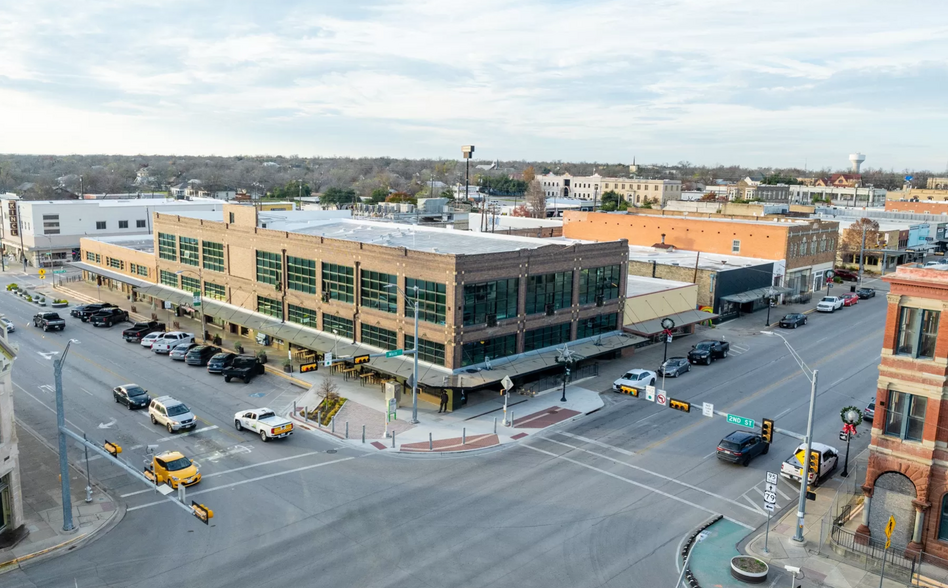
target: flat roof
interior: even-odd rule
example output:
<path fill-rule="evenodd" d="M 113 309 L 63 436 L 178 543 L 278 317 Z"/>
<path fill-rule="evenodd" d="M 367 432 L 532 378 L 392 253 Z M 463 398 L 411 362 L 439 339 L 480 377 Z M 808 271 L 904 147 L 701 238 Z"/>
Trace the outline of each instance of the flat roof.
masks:
<path fill-rule="evenodd" d="M 654 262 L 664 265 L 674 265 L 694 267 L 697 262 L 699 269 L 718 271 L 724 271 L 759 265 L 775 263 L 774 260 L 708 253 L 677 249 L 669 250 L 644 246 L 631 245 L 629 249 L 629 261 Z"/>
<path fill-rule="evenodd" d="M 694 217 L 687 215 L 678 215 L 670 216 L 651 214 L 638 214 L 628 215 L 634 217 L 649 217 L 663 219 L 670 219 L 674 220 L 681 219 L 685 219 L 706 222 L 717 222 L 736 223 L 756 225 L 777 226 L 783 227 L 790 225 L 807 225 L 812 223 L 816 220 L 822 220 L 825 222 L 830 219 L 808 219 L 788 218 L 783 221 L 747 219 L 719 218 Z"/>
<path fill-rule="evenodd" d="M 692 286 L 696 286 L 694 283 L 669 280 L 640 276 L 629 275 L 627 281 L 627 290 L 626 297 L 628 298 Z"/>
<path fill-rule="evenodd" d="M 163 206 L 186 207 L 213 204 L 223 205 L 225 201 L 208 198 L 196 198 L 189 200 L 177 200 L 169 198 L 143 198 L 139 199 L 92 199 L 70 200 L 41 200 L 21 201 L 21 205 L 26 204 L 46 204 L 58 206 L 87 206 L 110 207 L 145 206 Z"/>
<path fill-rule="evenodd" d="M 105 237 L 83 237 L 91 240 L 139 251 L 150 253 L 154 253 L 154 240 L 151 234 L 140 234 L 136 235 L 129 235 Z"/>

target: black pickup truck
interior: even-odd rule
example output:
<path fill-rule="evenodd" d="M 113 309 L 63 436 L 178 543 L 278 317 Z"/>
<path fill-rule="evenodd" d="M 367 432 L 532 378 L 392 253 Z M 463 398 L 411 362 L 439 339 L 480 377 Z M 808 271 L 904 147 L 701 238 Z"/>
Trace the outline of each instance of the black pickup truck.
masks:
<path fill-rule="evenodd" d="M 225 382 L 230 382 L 232 378 L 237 378 L 242 379 L 244 383 L 249 383 L 255 376 L 263 374 L 265 371 L 264 364 L 259 361 L 256 357 L 242 355 L 235 358 L 231 364 L 223 368 L 222 372 Z"/>
<path fill-rule="evenodd" d="M 41 312 L 33 316 L 33 323 L 34 327 L 38 327 L 43 329 L 43 331 L 56 330 L 64 330 L 65 326 L 65 321 L 56 312 Z"/>
<path fill-rule="evenodd" d="M 91 316 L 88 321 L 95 327 L 103 326 L 110 327 L 114 324 L 122 322 L 127 322 L 129 317 L 128 312 L 117 307 L 113 307 L 100 310 Z"/>
<path fill-rule="evenodd" d="M 114 307 L 115 305 L 108 303 L 93 303 L 72 308 L 69 314 L 73 317 L 80 318 L 83 322 L 87 322 L 92 315 L 101 310 Z"/>
<path fill-rule="evenodd" d="M 165 324 L 157 321 L 151 321 L 136 323 L 131 327 L 122 331 L 122 336 L 126 342 L 140 342 L 143 337 L 153 332 L 163 332 L 167 329 Z"/>

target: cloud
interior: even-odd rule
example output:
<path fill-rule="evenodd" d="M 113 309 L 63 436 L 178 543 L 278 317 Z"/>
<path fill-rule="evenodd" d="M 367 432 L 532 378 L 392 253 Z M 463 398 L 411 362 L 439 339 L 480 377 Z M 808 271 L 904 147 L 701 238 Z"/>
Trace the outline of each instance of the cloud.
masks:
<path fill-rule="evenodd" d="M 343 3 L 327 1 L 215 2 L 177 1 L 154 3 L 90 0 L 68 8 L 48 0 L 14 4 L 0 16 L 0 91 L 5 100 L 0 119 L 15 122 L 14 131 L 0 134 L 0 151 L 76 152 L 283 153 L 456 157 L 460 143 L 476 143 L 483 158 L 639 161 L 739 162 L 748 165 L 792 165 L 806 158 L 815 166 L 843 166 L 850 150 L 862 150 L 872 166 L 940 168 L 945 160 L 943 98 L 948 60 L 948 14 L 936 3 L 908 0 L 895 9 L 880 0 L 749 3 L 743 0 L 690 0 L 484 1 L 480 2 L 385 0 Z M 913 141 L 893 154 L 888 138 L 909 133 Z M 64 130 L 53 142 L 45 129 Z"/>

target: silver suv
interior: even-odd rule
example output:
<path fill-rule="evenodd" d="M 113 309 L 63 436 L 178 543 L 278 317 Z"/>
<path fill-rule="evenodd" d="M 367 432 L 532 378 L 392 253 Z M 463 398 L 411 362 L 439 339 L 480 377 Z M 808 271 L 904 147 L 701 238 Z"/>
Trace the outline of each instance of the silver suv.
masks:
<path fill-rule="evenodd" d="M 152 424 L 164 426 L 170 434 L 177 431 L 195 428 L 197 423 L 195 416 L 185 404 L 169 396 L 162 396 L 152 400 L 149 405 L 149 413 Z"/>

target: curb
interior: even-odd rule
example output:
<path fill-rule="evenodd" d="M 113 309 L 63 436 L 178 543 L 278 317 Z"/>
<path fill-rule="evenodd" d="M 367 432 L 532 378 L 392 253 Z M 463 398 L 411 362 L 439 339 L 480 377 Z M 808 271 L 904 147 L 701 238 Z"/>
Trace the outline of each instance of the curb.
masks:
<path fill-rule="evenodd" d="M 288 375 L 284 372 L 271 367 L 265 363 L 264 367 L 266 372 L 280 377 L 289 381 L 296 386 L 305 390 L 309 390 L 314 385 L 307 382 Z"/>
<path fill-rule="evenodd" d="M 695 540 L 700 533 L 723 518 L 723 514 L 714 516 L 709 520 L 704 523 L 689 535 L 683 547 L 681 547 L 679 554 L 682 558 L 683 565 L 688 559 L 690 552 L 695 547 Z M 683 569 L 683 579 L 687 584 L 693 588 L 700 588 L 700 584 L 692 573 L 689 565 Z"/>

